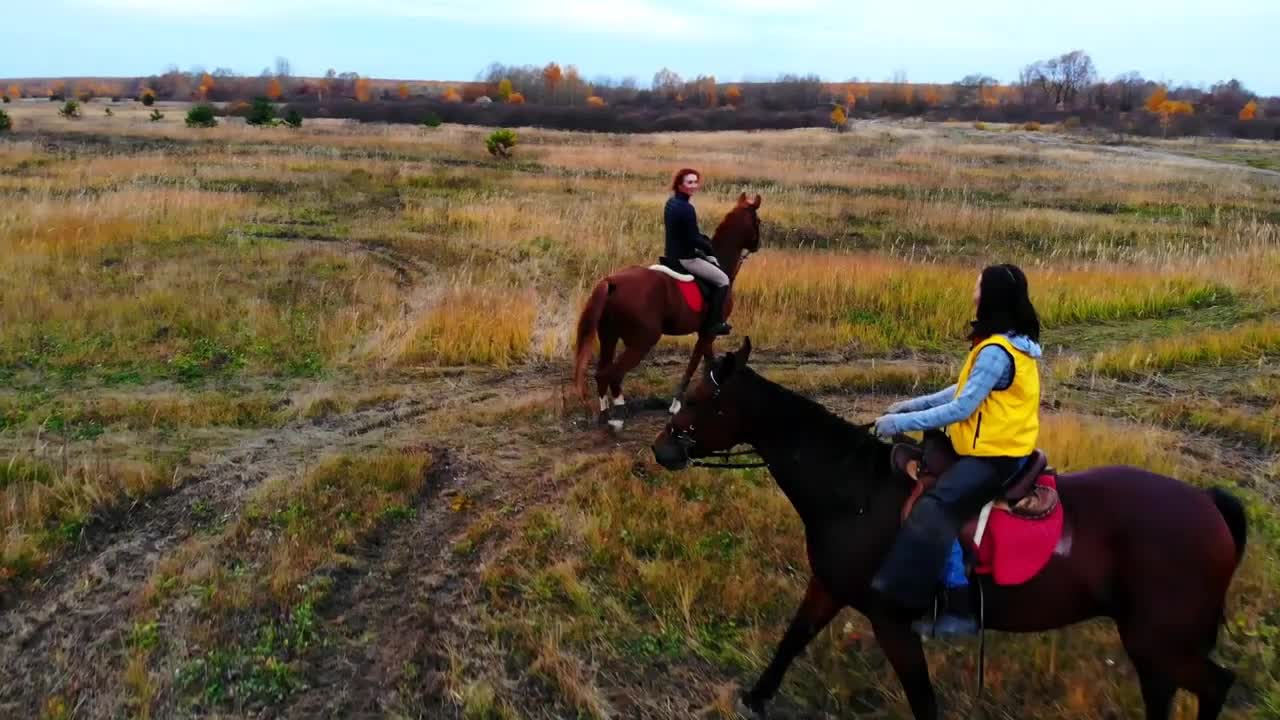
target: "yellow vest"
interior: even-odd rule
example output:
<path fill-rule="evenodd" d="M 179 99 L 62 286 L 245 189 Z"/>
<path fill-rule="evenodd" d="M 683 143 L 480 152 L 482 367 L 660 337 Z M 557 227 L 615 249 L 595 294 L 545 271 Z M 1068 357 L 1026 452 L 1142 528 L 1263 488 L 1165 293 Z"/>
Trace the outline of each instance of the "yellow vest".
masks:
<path fill-rule="evenodd" d="M 1013 346 L 1004 335 L 992 335 L 971 350 L 960 372 L 956 390 L 956 398 L 962 393 L 978 354 L 985 348 L 993 345 L 1003 348 L 1011 357 L 1014 367 L 1013 380 L 1008 388 L 993 390 L 970 417 L 948 426 L 947 433 L 956 452 L 961 455 L 988 457 L 996 456 L 1019 457 L 1029 455 L 1035 448 L 1038 440 L 1040 389 L 1037 361 Z"/>

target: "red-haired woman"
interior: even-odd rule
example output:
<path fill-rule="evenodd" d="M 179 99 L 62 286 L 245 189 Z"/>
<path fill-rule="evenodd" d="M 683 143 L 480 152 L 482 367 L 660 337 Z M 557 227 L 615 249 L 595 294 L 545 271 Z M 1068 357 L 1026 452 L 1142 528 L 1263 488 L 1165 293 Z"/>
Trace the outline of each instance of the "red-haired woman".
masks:
<path fill-rule="evenodd" d="M 676 173 L 672 182 L 672 195 L 666 204 L 664 212 L 665 236 L 665 253 L 667 257 L 678 262 L 691 274 L 712 284 L 715 288 L 707 312 L 704 331 L 717 335 L 728 335 L 732 328 L 724 321 L 723 310 L 730 283 L 729 277 L 719 265 L 709 239 L 699 231 L 696 212 L 690 198 L 700 190 L 701 176 L 697 169 L 683 168 Z"/>

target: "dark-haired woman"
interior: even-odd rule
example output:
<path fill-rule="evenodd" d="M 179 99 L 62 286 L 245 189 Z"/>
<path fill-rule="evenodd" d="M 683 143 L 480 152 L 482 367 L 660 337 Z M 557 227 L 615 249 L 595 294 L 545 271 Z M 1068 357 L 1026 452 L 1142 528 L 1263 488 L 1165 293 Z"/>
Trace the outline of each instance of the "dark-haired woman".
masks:
<path fill-rule="evenodd" d="M 716 259 L 710 240 L 700 233 L 695 209 L 691 201 L 692 196 L 700 189 L 701 175 L 696 169 L 684 168 L 675 173 L 672 183 L 672 195 L 667 202 L 664 210 L 665 240 L 665 253 L 668 258 L 679 262 L 687 272 L 710 283 L 714 288 L 705 321 L 704 332 L 717 335 L 728 335 L 732 328 L 724 321 L 723 310 L 731 281 Z"/>
<path fill-rule="evenodd" d="M 903 432 L 945 428 L 955 451 L 961 456 L 916 503 L 871 586 L 899 607 L 921 612 L 931 606 L 936 585 L 941 578 L 947 587 L 944 610 L 933 630 L 940 635 L 976 632 L 957 534 L 962 523 L 980 511 L 1024 465 L 1038 441 L 1040 389 L 1038 368 L 1040 323 L 1030 299 L 1026 276 L 1015 265 L 1005 264 L 986 267 L 979 276 L 974 291 L 976 318 L 971 324 L 971 347 L 956 384 L 936 393 L 895 404 L 875 422 L 875 432 L 885 438 Z"/>

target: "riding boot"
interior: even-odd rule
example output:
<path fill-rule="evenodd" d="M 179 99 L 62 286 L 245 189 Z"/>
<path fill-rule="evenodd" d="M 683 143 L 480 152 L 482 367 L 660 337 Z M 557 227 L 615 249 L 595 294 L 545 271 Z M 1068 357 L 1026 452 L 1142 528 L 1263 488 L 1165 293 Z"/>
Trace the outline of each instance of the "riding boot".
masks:
<path fill-rule="evenodd" d="M 891 604 L 917 616 L 931 607 L 940 578 L 956 533 L 954 523 L 940 502 L 930 494 L 925 494 L 917 503 L 899 532 L 887 557 L 872 582 L 872 588 Z"/>
<path fill-rule="evenodd" d="M 732 329 L 730 325 L 724 321 L 724 308 L 729 290 L 728 286 L 714 288 L 712 292 L 705 320 L 704 330 L 705 334 L 720 335 L 727 335 L 731 333 Z"/>

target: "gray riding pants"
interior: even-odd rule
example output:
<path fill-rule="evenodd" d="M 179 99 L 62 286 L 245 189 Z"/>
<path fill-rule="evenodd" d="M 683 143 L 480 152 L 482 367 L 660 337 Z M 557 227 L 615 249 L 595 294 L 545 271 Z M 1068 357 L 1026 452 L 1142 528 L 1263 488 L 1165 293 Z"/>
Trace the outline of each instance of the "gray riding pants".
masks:
<path fill-rule="evenodd" d="M 717 265 L 703 258 L 691 258 L 680 260 L 681 265 L 690 273 L 697 277 L 707 281 L 718 287 L 726 287 L 730 285 L 730 281 L 726 273 Z"/>

